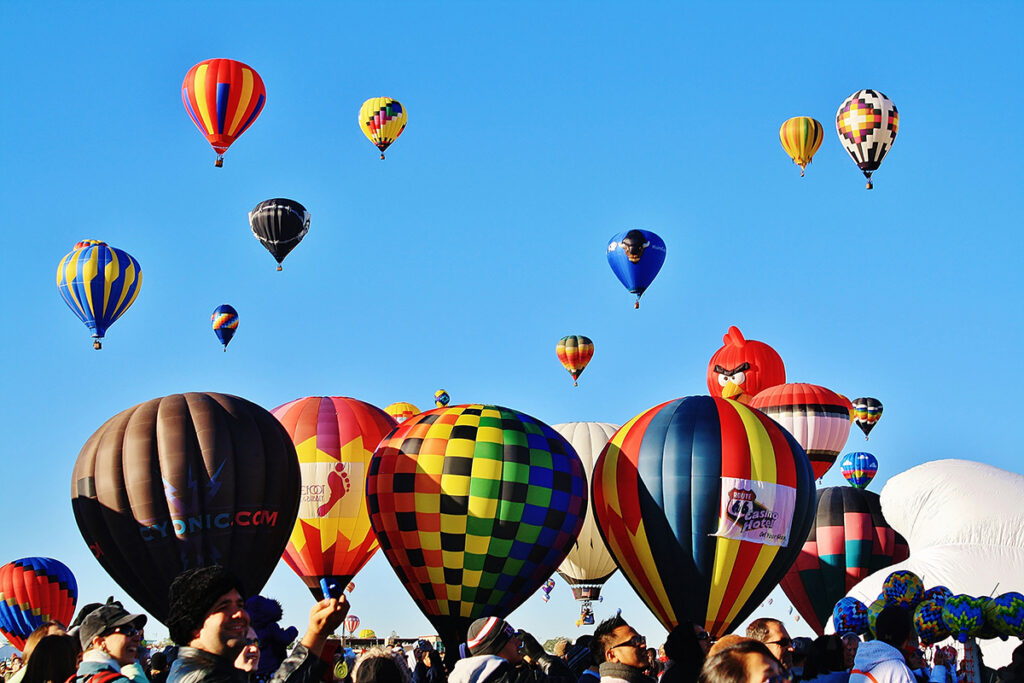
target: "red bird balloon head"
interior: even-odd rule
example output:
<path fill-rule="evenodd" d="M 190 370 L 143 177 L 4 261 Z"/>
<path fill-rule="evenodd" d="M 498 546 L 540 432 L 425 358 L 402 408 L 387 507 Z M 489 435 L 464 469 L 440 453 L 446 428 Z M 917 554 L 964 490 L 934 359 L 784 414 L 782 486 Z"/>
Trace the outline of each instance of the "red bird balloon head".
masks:
<path fill-rule="evenodd" d="M 723 338 L 724 345 L 714 353 L 709 363 L 707 373 L 707 383 L 710 395 L 735 399 L 744 404 L 763 389 L 786 382 L 785 366 L 780 356 L 769 344 L 754 340 L 746 340 L 738 328 L 732 325 Z"/>

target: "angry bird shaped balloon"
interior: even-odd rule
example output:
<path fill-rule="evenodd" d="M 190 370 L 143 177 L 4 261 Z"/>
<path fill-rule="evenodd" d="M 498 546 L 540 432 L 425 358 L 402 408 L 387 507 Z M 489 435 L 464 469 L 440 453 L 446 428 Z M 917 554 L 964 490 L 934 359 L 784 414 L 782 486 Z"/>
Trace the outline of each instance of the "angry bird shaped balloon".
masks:
<path fill-rule="evenodd" d="M 785 366 L 779 354 L 768 344 L 754 340 L 746 340 L 738 328 L 732 325 L 723 338 L 724 345 L 716 351 L 709 362 L 707 373 L 707 383 L 710 395 L 733 399 L 745 404 L 754 396 L 764 389 L 786 383 Z"/>

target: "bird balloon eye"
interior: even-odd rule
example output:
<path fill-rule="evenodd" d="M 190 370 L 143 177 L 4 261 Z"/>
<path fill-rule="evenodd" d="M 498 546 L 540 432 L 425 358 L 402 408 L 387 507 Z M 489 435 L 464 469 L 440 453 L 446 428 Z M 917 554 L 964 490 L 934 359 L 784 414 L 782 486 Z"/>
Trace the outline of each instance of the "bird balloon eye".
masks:
<path fill-rule="evenodd" d="M 721 372 L 718 376 L 719 385 L 724 387 L 729 380 L 729 376 Z"/>
<path fill-rule="evenodd" d="M 745 381 L 746 377 L 744 372 L 740 371 L 734 373 L 731 378 L 734 383 L 738 385 L 742 385 Z"/>

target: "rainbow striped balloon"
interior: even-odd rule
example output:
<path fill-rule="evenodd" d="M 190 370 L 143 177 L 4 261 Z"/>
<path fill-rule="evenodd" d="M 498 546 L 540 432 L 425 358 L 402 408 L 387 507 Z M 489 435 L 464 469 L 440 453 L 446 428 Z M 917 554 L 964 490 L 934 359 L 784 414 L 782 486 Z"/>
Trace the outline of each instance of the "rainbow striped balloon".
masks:
<path fill-rule="evenodd" d="M 574 386 L 578 386 L 577 380 L 589 363 L 594 354 L 594 344 L 588 337 L 580 335 L 571 335 L 561 338 L 556 345 L 556 355 L 563 366 L 567 370 L 574 380 Z"/>
<path fill-rule="evenodd" d="M 0 631 L 18 650 L 23 650 L 28 636 L 45 621 L 56 621 L 69 627 L 77 601 L 78 590 L 75 578 L 68 566 L 54 559 L 42 557 L 30 557 L 13 561 L 0 568 Z"/>
<path fill-rule="evenodd" d="M 865 452 L 853 452 L 845 455 L 840 463 L 841 472 L 850 485 L 856 488 L 866 488 L 878 471 L 878 461 L 872 454 Z"/>
<path fill-rule="evenodd" d="M 783 148 L 796 164 L 801 167 L 801 177 L 805 176 L 804 171 L 823 142 L 823 127 L 821 123 L 810 117 L 801 116 L 791 118 L 782 124 L 779 133 Z"/>

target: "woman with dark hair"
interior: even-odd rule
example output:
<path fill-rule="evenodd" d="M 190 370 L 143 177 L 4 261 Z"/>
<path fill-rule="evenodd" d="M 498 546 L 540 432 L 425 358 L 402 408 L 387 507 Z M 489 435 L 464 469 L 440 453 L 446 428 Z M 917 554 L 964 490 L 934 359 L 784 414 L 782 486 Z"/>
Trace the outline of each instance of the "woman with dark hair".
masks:
<path fill-rule="evenodd" d="M 834 634 L 820 636 L 814 640 L 807 656 L 802 679 L 804 683 L 847 683 L 850 673 L 846 670 L 844 658 L 845 650 L 841 636 Z"/>
<path fill-rule="evenodd" d="M 699 625 L 683 620 L 669 634 L 664 645 L 665 654 L 669 661 L 663 674 L 660 679 L 661 683 L 692 683 L 697 680 L 703 666 L 707 650 L 710 646 L 711 642 L 707 632 Z"/>
<path fill-rule="evenodd" d="M 46 636 L 39 640 L 33 652 L 33 656 L 25 667 L 25 673 L 22 679 L 22 683 L 63 683 L 75 674 L 77 665 L 78 647 L 73 637 L 63 634 Z"/>
<path fill-rule="evenodd" d="M 410 683 L 411 679 L 407 667 L 403 669 L 398 663 L 390 651 L 385 648 L 374 647 L 361 654 L 355 664 L 352 676 L 353 683 Z"/>

